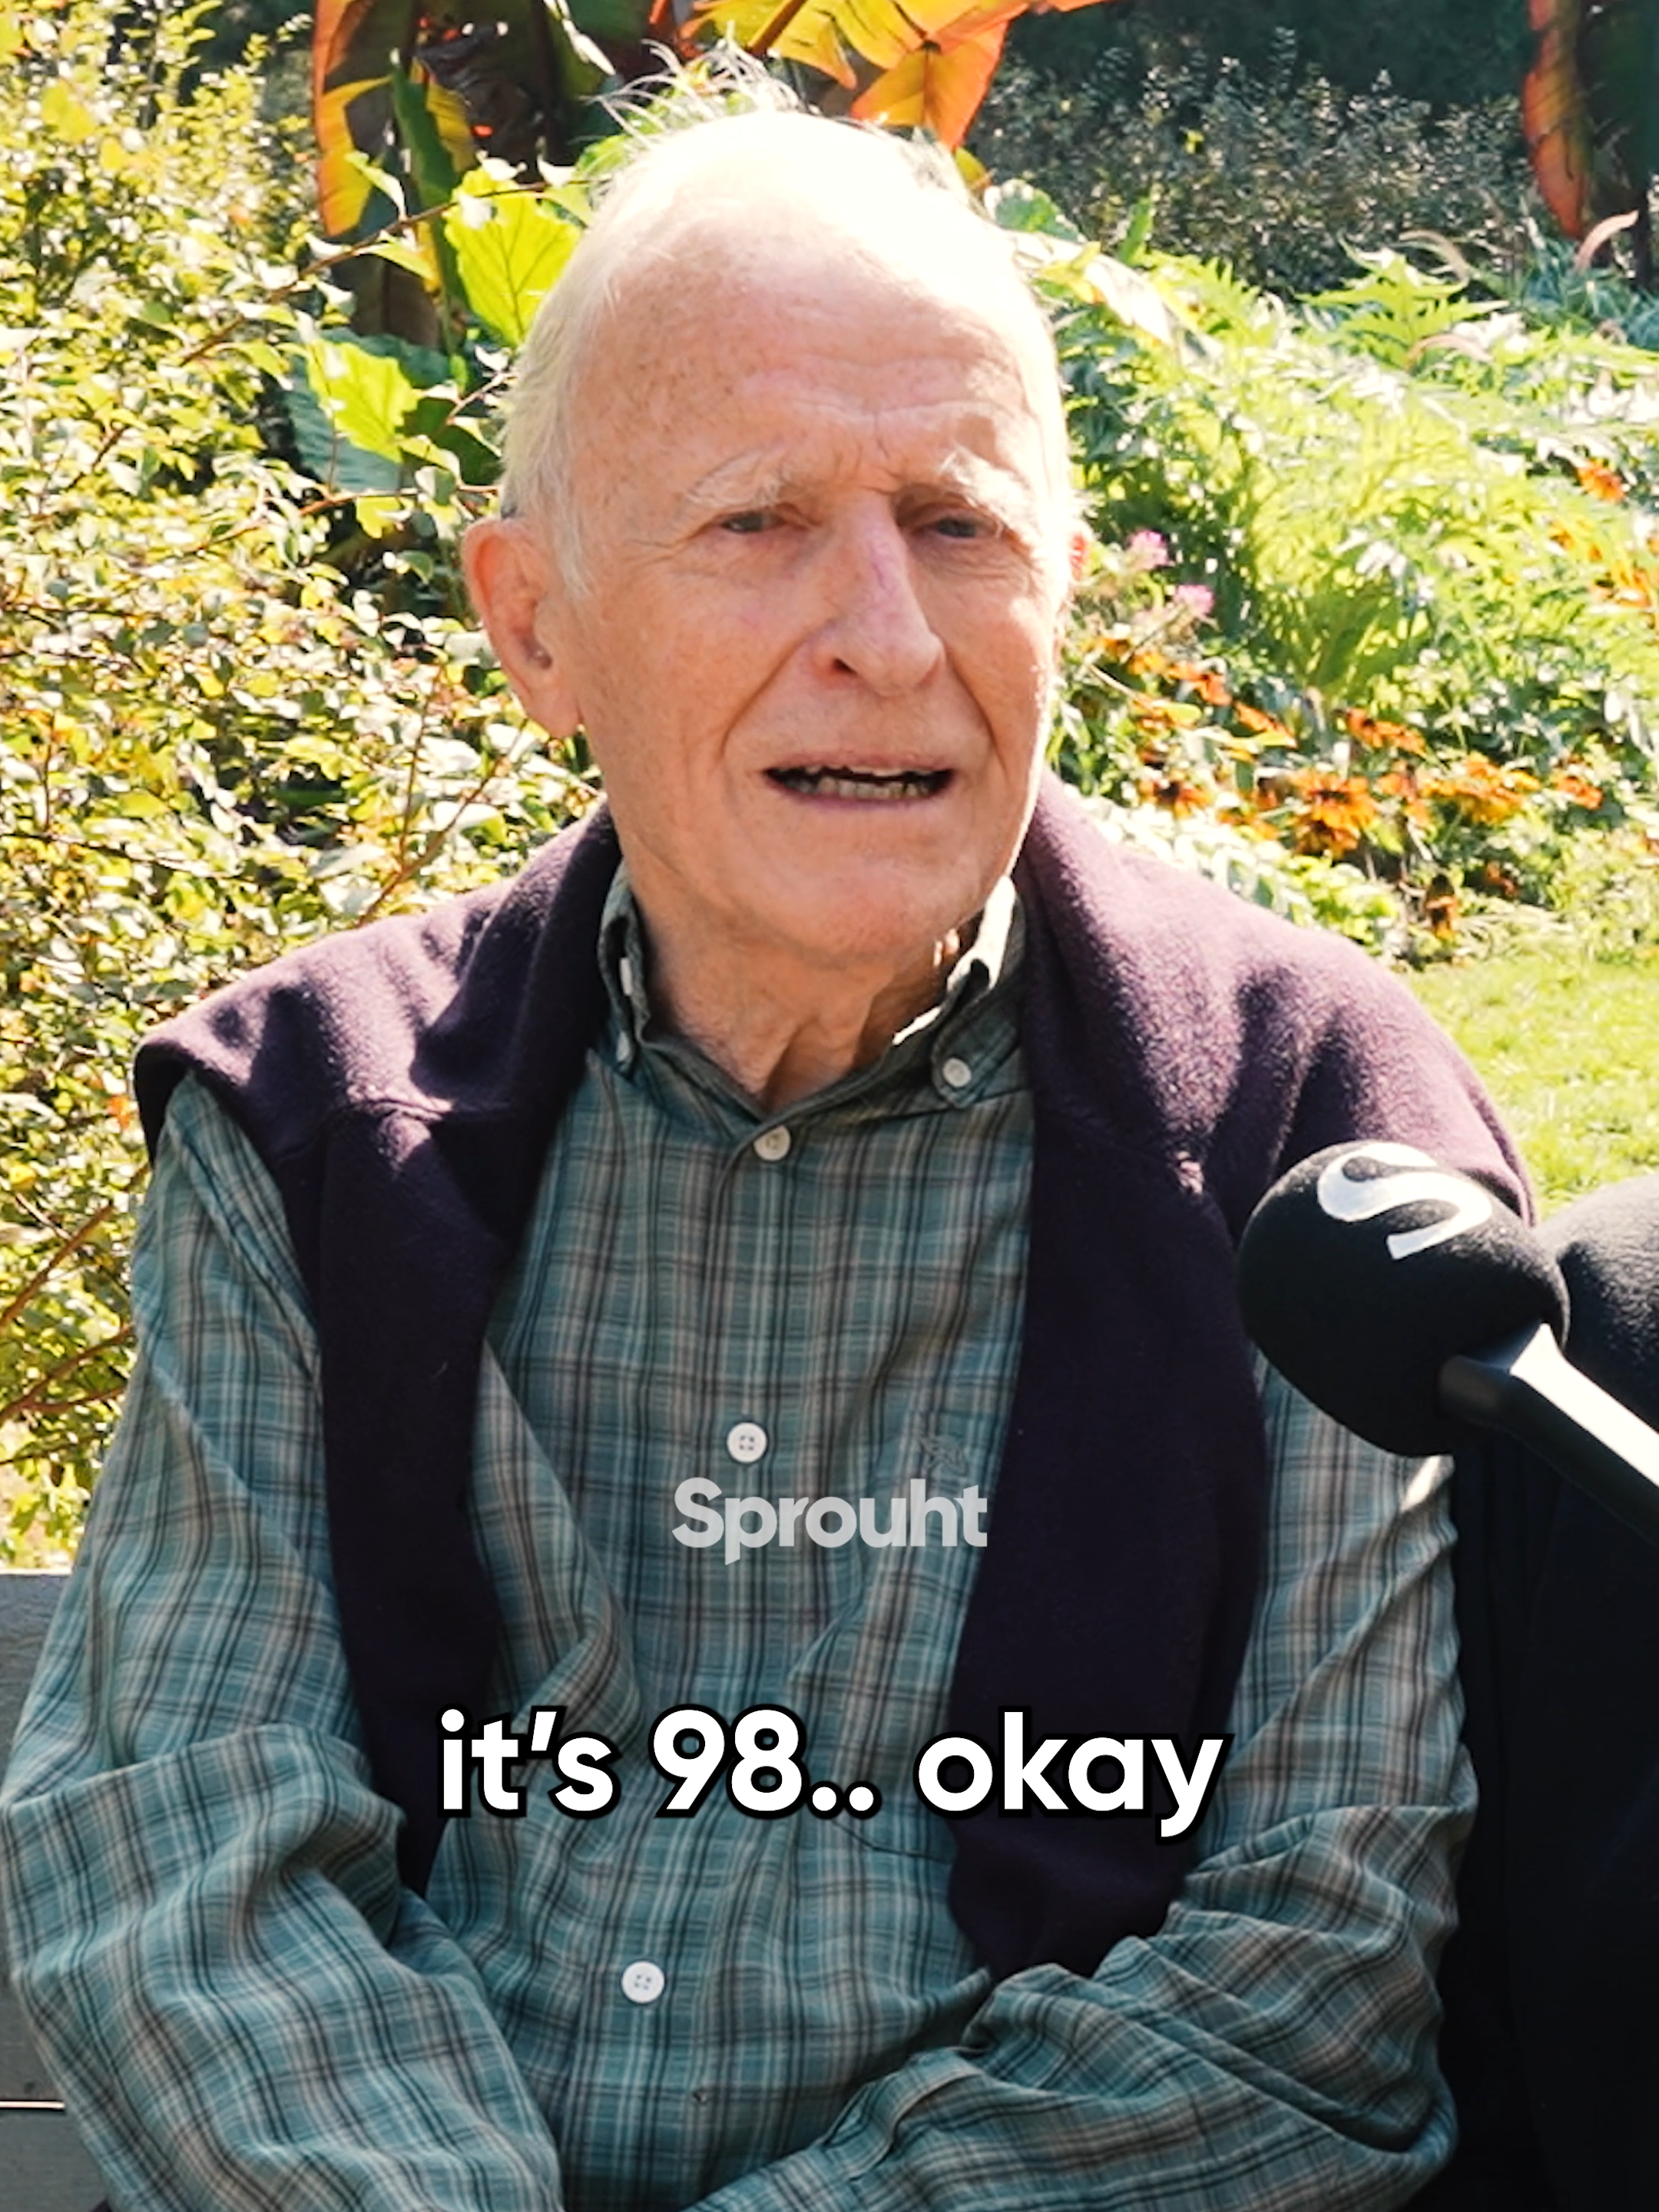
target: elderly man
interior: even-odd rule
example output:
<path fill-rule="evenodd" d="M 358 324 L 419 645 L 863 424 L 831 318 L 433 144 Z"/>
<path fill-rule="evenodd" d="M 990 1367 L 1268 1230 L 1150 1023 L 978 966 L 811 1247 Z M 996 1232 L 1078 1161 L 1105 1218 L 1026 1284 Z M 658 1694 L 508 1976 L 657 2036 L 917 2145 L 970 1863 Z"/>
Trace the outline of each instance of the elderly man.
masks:
<path fill-rule="evenodd" d="M 520 698 L 552 733 L 586 729 L 608 805 L 502 888 L 303 951 L 161 1032 L 140 1064 L 157 1166 L 134 1279 L 141 1361 L 10 1775 L 3 1839 L 17 1985 L 123 2212 L 782 2212 L 1394 2206 L 1449 2148 L 1431 1978 L 1470 1793 L 1458 1748 L 1441 1472 L 1382 1459 L 1255 1366 L 1231 1297 L 1231 1236 L 1283 1164 L 1344 1135 L 1404 1136 L 1515 1192 L 1515 1170 L 1468 1073 L 1399 989 L 1356 954 L 1110 847 L 1040 768 L 1058 636 L 1077 549 L 1053 349 L 996 232 L 885 139 L 775 113 L 710 123 L 655 143 L 613 190 L 533 332 L 513 421 L 504 514 L 468 541 L 473 595 Z"/>

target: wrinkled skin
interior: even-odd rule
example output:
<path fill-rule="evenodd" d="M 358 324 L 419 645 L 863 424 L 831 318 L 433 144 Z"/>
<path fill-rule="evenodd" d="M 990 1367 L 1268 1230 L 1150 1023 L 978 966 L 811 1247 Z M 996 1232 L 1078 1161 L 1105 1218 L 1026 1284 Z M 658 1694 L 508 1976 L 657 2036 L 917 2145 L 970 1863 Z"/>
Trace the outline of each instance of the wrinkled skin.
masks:
<path fill-rule="evenodd" d="M 939 965 L 1017 851 L 1033 805 L 1069 562 L 1060 462 L 1037 398 L 1048 366 L 1024 328 L 956 290 L 799 228 L 697 270 L 643 277 L 626 289 L 577 382 L 581 432 L 574 483 L 584 557 L 580 589 L 562 574 L 545 517 L 479 526 L 467 544 L 473 595 L 525 706 L 555 735 L 582 726 L 602 770 L 652 947 L 653 1002 L 767 1103 L 798 1096 L 871 1057 L 935 994 Z"/>

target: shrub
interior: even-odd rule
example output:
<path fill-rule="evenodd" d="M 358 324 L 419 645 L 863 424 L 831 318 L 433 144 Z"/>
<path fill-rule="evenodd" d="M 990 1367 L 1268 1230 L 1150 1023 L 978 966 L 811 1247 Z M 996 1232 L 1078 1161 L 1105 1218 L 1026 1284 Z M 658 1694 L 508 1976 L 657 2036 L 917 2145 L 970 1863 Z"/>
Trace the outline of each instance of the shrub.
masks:
<path fill-rule="evenodd" d="M 1318 72 L 1298 70 L 1294 38 L 1283 36 L 1266 76 L 1190 43 L 1139 69 L 1128 47 L 1109 48 L 1082 74 L 1053 75 L 1014 58 L 1000 70 L 971 138 L 975 150 L 996 174 L 1029 176 L 1108 240 L 1124 239 L 1144 208 L 1152 243 L 1165 252 L 1226 262 L 1244 282 L 1293 295 L 1340 284 L 1352 270 L 1352 248 L 1395 244 L 1416 231 L 1444 234 L 1492 262 L 1519 258 L 1527 173 L 1513 94 L 1444 113 L 1395 94 L 1383 80 L 1366 92 L 1342 92 Z"/>
<path fill-rule="evenodd" d="M 1211 265 L 1158 258 L 1139 271 L 1090 253 L 1054 208 L 1029 190 L 1001 193 L 997 211 L 1039 242 L 1057 306 L 1075 441 L 1106 554 L 1079 606 L 1060 749 L 1068 774 L 1109 799 L 1229 824 L 1393 887 L 1414 949 L 1454 941 L 1459 920 L 1488 896 L 1548 901 L 1554 868 L 1580 829 L 1652 830 L 1659 720 L 1659 517 L 1654 513 L 1659 383 L 1652 355 L 1562 310 L 1542 317 L 1379 253 L 1355 283 L 1293 309 Z"/>
<path fill-rule="evenodd" d="M 127 1357 L 122 1266 L 142 1157 L 123 1079 L 137 1035 L 181 1002 L 307 935 L 498 875 L 593 798 L 580 750 L 551 753 L 523 723 L 464 615 L 454 548 L 497 471 L 495 398 L 513 348 L 568 252 L 605 151 L 536 191 L 486 163 L 442 207 L 399 217 L 374 251 L 444 280 L 431 348 L 354 334 L 335 264 L 308 260 L 295 149 L 258 119 L 257 63 L 181 90 L 193 50 L 191 20 L 163 17 L 145 61 L 109 57 L 112 0 L 67 0 L 57 15 L 0 20 L 0 1104 L 8 1135 L 0 1186 L 0 1557 L 44 1559 L 70 1545 Z M 1005 185 L 988 196 L 998 219 L 1020 233 L 1054 303 L 1079 465 L 1101 544 L 1073 620 L 1055 752 L 1108 829 L 1383 951 L 1433 951 L 1502 897 L 1550 903 L 1593 881 L 1592 841 L 1614 836 L 1620 857 L 1659 852 L 1659 393 L 1653 304 L 1551 249 L 1508 278 L 1370 252 L 1342 283 L 1291 306 L 1209 261 L 1099 254 L 1036 189 Z M 1651 900 L 1603 902 L 1612 943 L 1647 931 Z"/>
<path fill-rule="evenodd" d="M 162 17 L 152 52 L 111 58 L 109 9 L 78 3 L 0 27 L 8 49 L 0 85 L 0 1559 L 47 1559 L 71 1540 L 127 1356 L 124 1255 L 143 1160 L 125 1075 L 138 1034 L 181 1003 L 314 931 L 494 874 L 589 799 L 575 763 L 545 757 L 447 599 L 437 478 L 425 512 L 383 543 L 364 534 L 388 517 L 274 458 L 267 442 L 319 301 L 295 269 L 304 169 L 286 136 L 259 123 L 258 63 L 179 93 L 195 42 L 191 20 Z"/>

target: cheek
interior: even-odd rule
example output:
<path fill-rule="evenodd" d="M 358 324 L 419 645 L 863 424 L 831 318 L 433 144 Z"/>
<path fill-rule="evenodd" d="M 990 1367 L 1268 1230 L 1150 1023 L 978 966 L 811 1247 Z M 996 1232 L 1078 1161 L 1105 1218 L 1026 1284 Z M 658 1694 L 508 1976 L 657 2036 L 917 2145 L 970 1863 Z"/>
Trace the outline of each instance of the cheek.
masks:
<path fill-rule="evenodd" d="M 596 629 L 589 657 L 595 678 L 595 695 L 624 720 L 710 722 L 752 690 L 757 672 L 774 662 L 780 626 L 774 609 L 757 603 L 754 596 L 701 588 L 694 582 L 670 592 L 659 590 L 630 594 L 621 603 L 624 611 Z"/>
<path fill-rule="evenodd" d="M 988 617 L 966 647 L 969 679 L 998 737 L 1017 744 L 1030 736 L 1032 722 L 1046 722 L 1052 686 L 1059 662 L 1054 619 L 1036 611 L 1011 620 L 1004 610 L 1000 623 Z"/>

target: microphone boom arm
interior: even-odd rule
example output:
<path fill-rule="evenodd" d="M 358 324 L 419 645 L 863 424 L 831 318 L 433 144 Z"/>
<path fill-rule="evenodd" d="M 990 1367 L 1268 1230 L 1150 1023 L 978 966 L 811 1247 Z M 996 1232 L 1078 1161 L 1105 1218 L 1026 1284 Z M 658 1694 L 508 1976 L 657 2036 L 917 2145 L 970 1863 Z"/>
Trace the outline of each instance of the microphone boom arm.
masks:
<path fill-rule="evenodd" d="M 1659 1545 L 1659 1434 L 1566 1360 L 1548 1326 L 1540 1324 L 1480 1353 L 1453 1355 L 1438 1372 L 1438 1399 L 1443 1411 L 1481 1426 L 1499 1429 L 1547 1460 L 1645 1539 Z"/>

